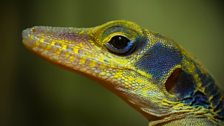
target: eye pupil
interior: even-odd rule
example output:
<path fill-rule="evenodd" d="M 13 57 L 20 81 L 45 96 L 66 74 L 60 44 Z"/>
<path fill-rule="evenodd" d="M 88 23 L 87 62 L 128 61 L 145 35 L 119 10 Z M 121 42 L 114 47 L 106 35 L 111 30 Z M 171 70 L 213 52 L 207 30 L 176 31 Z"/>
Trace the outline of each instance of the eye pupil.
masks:
<path fill-rule="evenodd" d="M 131 41 L 129 39 L 123 36 L 115 36 L 112 38 L 111 39 L 109 42 L 109 44 L 110 44 L 114 47 L 118 49 L 123 49 L 129 45 L 127 44 Z"/>
<path fill-rule="evenodd" d="M 112 37 L 109 42 L 108 41 L 105 45 L 109 52 L 110 51 L 112 53 L 119 55 L 128 55 L 132 53 L 135 49 L 136 45 L 136 42 L 134 41 L 132 41 L 125 37 L 120 35 L 119 35 Z"/>

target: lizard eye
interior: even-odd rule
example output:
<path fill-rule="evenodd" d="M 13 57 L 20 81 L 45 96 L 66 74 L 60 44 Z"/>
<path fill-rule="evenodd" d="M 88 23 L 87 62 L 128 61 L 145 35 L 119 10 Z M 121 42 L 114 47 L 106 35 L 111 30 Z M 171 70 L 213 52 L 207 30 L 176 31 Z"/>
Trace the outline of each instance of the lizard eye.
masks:
<path fill-rule="evenodd" d="M 135 48 L 135 46 L 134 42 L 123 36 L 119 35 L 112 37 L 109 42 L 106 43 L 106 48 L 111 52 L 118 55 L 125 55 L 129 54 L 133 52 Z"/>

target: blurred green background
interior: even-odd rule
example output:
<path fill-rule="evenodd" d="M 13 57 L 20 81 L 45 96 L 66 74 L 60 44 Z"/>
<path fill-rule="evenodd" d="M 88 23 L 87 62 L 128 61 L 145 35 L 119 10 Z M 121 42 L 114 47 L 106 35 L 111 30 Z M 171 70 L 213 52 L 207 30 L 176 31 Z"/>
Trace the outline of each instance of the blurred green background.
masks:
<path fill-rule="evenodd" d="M 33 54 L 24 48 L 21 41 L 21 31 L 26 28 L 36 25 L 65 26 L 86 27 L 98 25 L 110 20 L 119 19 L 124 19 L 133 21 L 147 28 L 161 33 L 174 39 L 201 60 L 208 69 L 215 77 L 222 87 L 224 79 L 223 75 L 224 65 L 224 61 L 223 57 L 224 53 L 224 19 L 222 3 L 217 1 L 195 0 L 112 0 L 37 0 L 39 1 L 23 0 L 16 1 L 10 0 L 6 1 L 2 0 L 0 7 L 0 59 L 0 125 L 3 126 L 147 126 L 147 120 L 112 93 L 106 90 L 95 82 L 79 75 L 70 72 L 53 65 Z"/>

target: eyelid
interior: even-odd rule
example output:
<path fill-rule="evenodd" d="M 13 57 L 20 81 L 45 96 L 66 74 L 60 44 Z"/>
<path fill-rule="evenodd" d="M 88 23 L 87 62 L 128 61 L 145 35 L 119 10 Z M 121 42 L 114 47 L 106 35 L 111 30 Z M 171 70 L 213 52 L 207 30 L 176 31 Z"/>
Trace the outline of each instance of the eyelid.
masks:
<path fill-rule="evenodd" d="M 131 40 L 131 38 L 130 38 L 126 35 L 124 34 L 126 33 L 120 32 L 117 32 L 113 33 L 108 36 L 104 39 L 103 38 L 103 43 L 106 43 L 110 41 L 112 37 L 113 38 L 115 36 L 119 36 L 117 35 L 122 36 L 123 36 Z"/>

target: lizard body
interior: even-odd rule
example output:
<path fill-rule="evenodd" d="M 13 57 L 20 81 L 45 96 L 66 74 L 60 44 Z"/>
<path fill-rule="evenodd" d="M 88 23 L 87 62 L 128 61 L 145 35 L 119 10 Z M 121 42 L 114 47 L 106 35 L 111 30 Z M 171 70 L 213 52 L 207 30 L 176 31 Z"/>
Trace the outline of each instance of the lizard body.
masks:
<path fill-rule="evenodd" d="M 149 126 L 170 126 L 174 125 L 187 126 L 219 126 L 224 125 L 224 95 L 217 87 L 214 80 L 204 67 L 193 57 L 174 41 L 159 34 L 143 28 L 132 22 L 120 20 L 108 22 L 102 25 L 90 28 L 57 27 L 37 26 L 27 29 L 23 31 L 23 42 L 27 48 L 50 61 L 65 67 L 71 70 L 99 80 L 101 84 L 112 91 L 144 115 L 149 121 Z"/>

